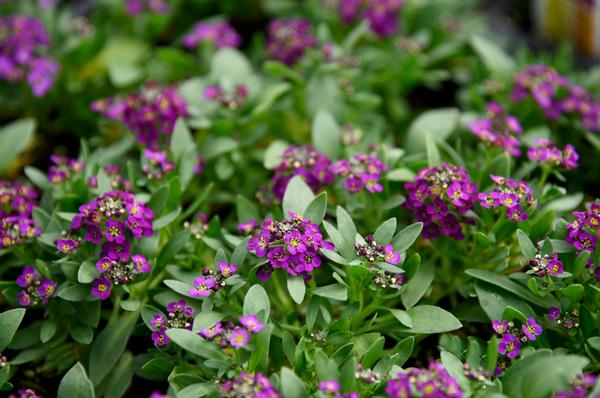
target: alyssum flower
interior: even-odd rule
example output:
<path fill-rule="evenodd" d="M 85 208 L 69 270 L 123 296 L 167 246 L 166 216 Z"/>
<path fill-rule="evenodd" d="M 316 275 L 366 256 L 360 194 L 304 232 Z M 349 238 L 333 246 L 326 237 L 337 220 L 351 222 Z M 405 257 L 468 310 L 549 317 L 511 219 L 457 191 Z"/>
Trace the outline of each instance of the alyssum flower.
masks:
<path fill-rule="evenodd" d="M 359 18 L 367 21 L 371 30 L 379 36 L 384 37 L 390 36 L 397 32 L 399 28 L 399 13 L 404 4 L 404 0 L 341 0 L 339 3 L 339 11 L 341 18 L 344 23 L 350 23 Z"/>
<path fill-rule="evenodd" d="M 587 203 L 584 211 L 575 211 L 572 213 L 577 219 L 567 226 L 567 234 L 565 241 L 573 245 L 577 250 L 593 252 L 598 240 L 598 231 L 600 228 L 600 204 L 597 200 L 596 202 Z"/>
<path fill-rule="evenodd" d="M 408 368 L 405 372 L 397 373 L 387 384 L 385 391 L 389 397 L 393 398 L 416 397 L 463 398 L 463 393 L 457 381 L 451 376 L 448 373 L 442 364 L 436 361 L 430 361 L 428 368 Z"/>
<path fill-rule="evenodd" d="M 83 170 L 84 166 L 84 163 L 75 159 L 71 159 L 64 156 L 52 155 L 51 160 L 53 164 L 49 167 L 48 174 L 48 179 L 51 183 L 58 184 L 62 183 L 69 179 L 75 174 Z"/>
<path fill-rule="evenodd" d="M 42 278 L 34 268 L 30 266 L 25 266 L 22 273 L 16 280 L 17 285 L 23 289 L 22 291 L 17 294 L 17 298 L 20 305 L 25 306 L 44 304 L 43 305 L 48 304 L 50 298 L 56 293 L 57 283 L 51 280 Z"/>
<path fill-rule="evenodd" d="M 551 276 L 558 276 L 562 274 L 564 269 L 563 264 L 559 257 L 557 253 L 552 253 L 548 255 L 544 255 L 538 252 L 535 257 L 529 261 L 530 270 L 526 273 L 532 273 L 538 276 L 550 275 Z"/>
<path fill-rule="evenodd" d="M 531 189 L 525 181 L 511 179 L 500 176 L 491 175 L 491 179 L 495 184 L 495 189 L 488 193 L 479 193 L 478 198 L 482 207 L 487 208 L 495 208 L 502 207 L 506 208 L 506 215 L 511 219 L 515 221 L 525 221 L 529 214 L 524 210 L 534 202 Z"/>
<path fill-rule="evenodd" d="M 414 212 L 417 220 L 424 223 L 423 236 L 427 238 L 435 238 L 441 233 L 457 240 L 463 239 L 464 235 L 460 221 L 469 221 L 464 213 L 472 209 L 473 203 L 477 196 L 477 187 L 471 180 L 465 169 L 446 163 L 437 166 L 420 170 L 415 181 L 404 184 L 408 193 L 404 207 Z"/>
<path fill-rule="evenodd" d="M 487 106 L 487 113 L 486 118 L 478 119 L 470 123 L 468 127 L 470 131 L 485 143 L 494 146 L 504 148 L 505 152 L 516 157 L 520 156 L 520 141 L 516 136 L 522 132 L 522 128 L 517 118 L 506 113 L 503 107 L 499 104 L 491 101 Z"/>
<path fill-rule="evenodd" d="M 528 341 L 533 341 L 541 334 L 543 330 L 534 317 L 530 317 L 522 324 L 521 328 L 516 327 L 513 321 L 499 320 L 493 320 L 492 325 L 494 331 L 502 336 L 498 346 L 498 352 L 503 355 L 505 355 L 509 358 L 513 359 L 519 356 L 521 345 L 521 343 L 525 343 Z"/>
<path fill-rule="evenodd" d="M 241 37 L 230 24 L 228 21 L 222 20 L 217 20 L 210 22 L 200 22 L 195 25 L 190 32 L 183 37 L 183 45 L 187 48 L 196 48 L 203 42 L 211 42 L 216 48 L 238 47 L 242 41 Z"/>
<path fill-rule="evenodd" d="M 240 375 L 233 379 L 221 383 L 219 392 L 221 397 L 226 398 L 247 398 L 251 397 L 270 398 L 280 398 L 281 396 L 271 384 L 267 377 L 259 373 L 252 375 L 241 371 Z"/>
<path fill-rule="evenodd" d="M 308 276 L 313 269 L 320 267 L 322 260 L 319 252 L 320 248 L 333 249 L 333 244 L 324 241 L 318 225 L 290 211 L 289 217 L 281 221 L 275 221 L 271 219 L 264 221 L 259 232 L 249 240 L 247 248 L 259 257 L 267 257 L 269 262 L 258 271 L 257 276 L 264 280 L 269 278 L 274 269 L 281 268 L 285 270 L 292 276 L 300 275 Z"/>
<path fill-rule="evenodd" d="M 553 306 L 549 308 L 548 313 L 548 319 L 552 320 L 558 325 L 568 330 L 579 327 L 579 311 L 576 309 L 574 309 L 569 312 L 564 312 L 558 307 Z"/>
<path fill-rule="evenodd" d="M 225 280 L 237 272 L 237 264 L 233 263 L 221 262 L 218 265 L 218 273 L 205 267 L 202 271 L 202 276 L 195 278 L 193 288 L 189 290 L 188 295 L 195 297 L 207 297 L 221 288 L 225 286 Z"/>
<path fill-rule="evenodd" d="M 555 166 L 559 166 L 565 169 L 570 170 L 577 168 L 578 164 L 579 156 L 573 145 L 567 144 L 562 151 L 551 141 L 546 139 L 537 139 L 534 143 L 535 147 L 529 148 L 527 154 L 530 159 L 538 163 L 543 163 Z"/>
<path fill-rule="evenodd" d="M 271 59 L 274 59 L 286 64 L 291 65 L 299 61 L 307 48 L 315 47 L 317 42 L 312 33 L 311 25 L 308 20 L 299 18 L 291 18 L 287 19 L 281 19 L 270 21 L 268 28 L 268 35 L 267 50 Z"/>
<path fill-rule="evenodd" d="M 230 321 L 224 324 L 222 322 L 218 322 L 210 328 L 200 330 L 199 334 L 207 339 L 212 341 L 222 347 L 228 347 L 241 348 L 247 345 L 251 337 L 251 335 L 260 332 L 265 326 L 254 314 L 238 317 L 241 327 Z"/>
<path fill-rule="evenodd" d="M 35 237 L 40 235 L 40 229 L 36 227 L 32 218 L 32 212 L 37 203 L 38 193 L 30 187 L 16 183 L 0 180 L 0 248 L 8 247 L 20 244 Z"/>
<path fill-rule="evenodd" d="M 287 185 L 293 176 L 300 175 L 313 191 L 317 192 L 327 185 L 332 183 L 334 179 L 334 175 L 332 169 L 332 162 L 323 154 L 317 151 L 312 146 L 296 146 L 292 145 L 283 152 L 281 162 L 274 171 L 274 175 L 272 178 L 272 191 L 276 198 L 281 200 L 283 198 Z"/>
<path fill-rule="evenodd" d="M 379 182 L 381 173 L 389 169 L 380 159 L 375 156 L 366 154 L 357 154 L 350 160 L 341 160 L 337 162 L 333 168 L 334 172 L 338 175 L 345 177 L 344 188 L 353 193 L 360 192 L 363 188 L 372 193 L 383 191 L 383 187 Z"/>
<path fill-rule="evenodd" d="M 96 266 L 100 276 L 93 280 L 91 293 L 102 300 L 106 299 L 111 295 L 112 285 L 127 285 L 139 274 L 151 272 L 151 267 L 144 256 L 137 254 L 132 256 L 130 260 L 115 260 L 108 257 L 104 257 L 97 261 Z"/>
<path fill-rule="evenodd" d="M 193 321 L 194 311 L 184 300 L 172 302 L 167 305 L 167 314 L 166 316 L 161 313 L 154 313 L 150 322 L 151 326 L 154 330 L 151 336 L 152 339 L 155 344 L 160 347 L 167 344 L 171 341 L 166 334 L 166 331 L 170 329 L 186 329 L 191 330 Z"/>

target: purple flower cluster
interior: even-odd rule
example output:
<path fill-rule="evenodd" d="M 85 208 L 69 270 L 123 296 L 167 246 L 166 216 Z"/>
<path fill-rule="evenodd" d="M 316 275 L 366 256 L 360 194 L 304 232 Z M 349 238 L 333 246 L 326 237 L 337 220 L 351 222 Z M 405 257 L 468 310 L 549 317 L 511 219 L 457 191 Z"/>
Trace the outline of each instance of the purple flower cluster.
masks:
<path fill-rule="evenodd" d="M 312 146 L 298 146 L 292 145 L 286 149 L 282 155 L 282 160 L 275 170 L 272 180 L 272 191 L 276 198 L 280 200 L 283 198 L 286 189 L 289 182 L 293 176 L 300 175 L 313 191 L 319 192 L 324 185 L 331 184 L 334 180 L 334 175 L 332 171 L 332 162 L 323 154 L 317 151 Z"/>
<path fill-rule="evenodd" d="M 488 193 L 479 193 L 478 197 L 481 206 L 488 209 L 492 208 L 503 207 L 507 209 L 506 213 L 509 218 L 515 221 L 525 221 L 528 217 L 528 213 L 523 209 L 535 202 L 530 187 L 525 181 L 511 179 L 500 176 L 491 175 L 491 179 L 495 184 L 495 189 Z"/>
<path fill-rule="evenodd" d="M 235 110 L 241 108 L 246 102 L 248 95 L 248 91 L 245 85 L 240 84 L 235 86 L 232 92 L 225 92 L 220 86 L 212 85 L 207 86 L 204 91 L 203 96 L 205 100 L 217 102 L 231 110 Z"/>
<path fill-rule="evenodd" d="M 99 299 L 104 300 L 109 299 L 113 285 L 125 285 L 130 283 L 136 275 L 143 273 L 147 273 L 151 271 L 151 267 L 144 256 L 136 254 L 129 259 L 112 259 L 106 256 L 97 261 L 96 266 L 99 273 L 99 277 L 93 280 L 91 294 Z"/>
<path fill-rule="evenodd" d="M 527 153 L 529 158 L 535 162 L 548 164 L 562 167 L 569 170 L 577 168 L 578 164 L 579 156 L 574 147 L 568 143 L 562 151 L 551 141 L 546 139 L 538 139 L 534 142 L 535 146 L 529 149 Z"/>
<path fill-rule="evenodd" d="M 249 219 L 248 221 L 237 224 L 237 231 L 243 234 L 246 235 L 254 234 L 258 228 L 259 226 L 258 222 L 257 221 L 253 219 Z"/>
<path fill-rule="evenodd" d="M 111 183 L 111 187 L 115 190 L 119 190 L 128 191 L 132 190 L 132 186 L 131 182 L 123 178 L 120 173 L 119 166 L 114 164 L 108 164 L 103 167 L 104 172 L 109 178 Z M 88 187 L 97 188 L 98 182 L 96 174 L 88 177 L 87 183 Z"/>
<path fill-rule="evenodd" d="M 161 143 L 166 144 L 168 137 L 173 131 L 175 123 L 178 118 L 188 116 L 187 105 L 174 86 L 161 86 L 154 82 L 148 82 L 140 91 L 131 93 L 123 98 L 108 98 L 95 101 L 91 105 L 91 109 L 110 119 L 119 121 L 125 124 L 131 131 L 135 133 L 140 143 L 152 149 L 157 149 Z"/>
<path fill-rule="evenodd" d="M 163 151 L 156 151 L 149 149 L 145 149 L 143 153 L 144 157 L 143 163 L 142 170 L 148 179 L 156 180 L 160 180 L 167 174 L 173 171 L 175 167 L 174 163 L 167 158 L 167 153 Z"/>
<path fill-rule="evenodd" d="M 598 231 L 600 228 L 600 202 L 595 202 L 587 203 L 585 211 L 575 211 L 572 213 L 577 219 L 567 226 L 567 235 L 565 239 L 566 242 L 572 244 L 578 250 L 594 252 L 596 244 L 598 240 Z"/>
<path fill-rule="evenodd" d="M 596 132 L 600 129 L 600 105 L 585 89 L 569 82 L 567 78 L 561 75 L 551 67 L 546 65 L 532 65 L 516 75 L 515 84 L 511 96 L 512 101 L 521 101 L 531 96 L 543 111 L 546 118 L 551 119 L 557 119 L 562 115 L 568 115 L 576 117 L 586 129 Z"/>
<path fill-rule="evenodd" d="M 169 4 L 161 0 L 125 0 L 125 10 L 128 15 L 132 17 L 135 17 L 146 11 L 158 14 L 164 14 L 168 13 L 169 9 Z"/>
<path fill-rule="evenodd" d="M 532 273 L 539 276 L 543 276 L 547 275 L 554 276 L 558 276 L 562 274 L 564 270 L 564 266 L 557 253 L 553 253 L 549 255 L 543 255 L 539 252 L 534 258 L 529 261 L 530 270 L 526 273 Z"/>
<path fill-rule="evenodd" d="M 9 395 L 8 398 L 42 398 L 44 397 L 40 394 L 39 394 L 34 390 L 30 388 L 22 388 L 17 391 L 18 395 L 12 394 Z"/>
<path fill-rule="evenodd" d="M 17 285 L 24 289 L 16 295 L 20 306 L 26 306 L 42 304 L 44 305 L 48 304 L 50 298 L 55 294 L 57 286 L 56 282 L 48 279 L 43 279 L 37 271 L 32 266 L 25 266 L 22 273 L 16 280 Z"/>
<path fill-rule="evenodd" d="M 209 217 L 204 213 L 200 212 L 196 214 L 196 215 L 192 221 L 184 221 L 184 228 L 189 229 L 192 236 L 196 239 L 200 240 L 209 229 L 208 221 L 209 223 Z"/>
<path fill-rule="evenodd" d="M 229 264 L 223 261 L 218 264 L 219 271 L 216 272 L 205 267 L 202 272 L 202 276 L 195 278 L 193 288 L 189 290 L 188 295 L 195 297 L 207 297 L 211 295 L 213 291 L 215 292 L 225 286 L 225 280 L 237 272 L 237 264 L 233 263 Z"/>
<path fill-rule="evenodd" d="M 0 180 L 0 248 L 8 247 L 19 244 L 34 237 L 39 236 L 41 230 L 36 227 L 32 218 L 32 212 L 37 203 L 38 193 L 31 188 L 20 184 Z"/>
<path fill-rule="evenodd" d="M 0 37 L 0 79 L 10 82 L 18 82 L 26 79 L 34 95 L 40 97 L 47 93 L 52 86 L 59 67 L 54 60 L 46 56 L 50 45 L 50 38 L 42 22 L 37 19 L 21 15 L 13 15 L 11 16 L 0 16 L 0 26 L 2 30 Z"/>
<path fill-rule="evenodd" d="M 365 243 L 356 242 L 354 246 L 357 252 L 356 253 L 358 257 L 361 257 L 372 263 L 375 262 L 386 262 L 390 264 L 398 264 L 400 260 L 400 254 L 394 250 L 393 246 L 390 244 L 385 245 L 379 244 L 375 241 L 373 235 L 369 235 L 365 237 Z"/>
<path fill-rule="evenodd" d="M 359 394 L 356 392 L 352 392 L 345 394 L 340 394 L 341 387 L 339 383 L 335 380 L 323 380 L 325 381 L 320 381 L 318 386 L 320 391 L 321 392 L 328 397 L 335 398 L 359 398 Z"/>
<path fill-rule="evenodd" d="M 579 327 L 579 312 L 576 308 L 569 312 L 562 312 L 560 308 L 554 306 L 549 308 L 548 313 L 548 319 L 552 320 L 558 325 L 563 327 L 566 329 L 571 329 Z"/>
<path fill-rule="evenodd" d="M 512 321 L 501 320 L 494 320 L 492 324 L 494 331 L 502 336 L 501 340 L 498 346 L 498 352 L 503 355 L 505 355 L 509 358 L 513 359 L 519 356 L 521 345 L 521 343 L 525 343 L 528 341 L 533 341 L 541 334 L 543 330 L 534 317 L 529 317 L 519 330 Z"/>
<path fill-rule="evenodd" d="M 591 373 L 584 373 L 576 377 L 570 382 L 571 386 L 571 391 L 560 391 L 554 394 L 552 398 L 600 398 L 600 393 L 593 396 L 590 394 L 596 385 L 598 378 L 597 376 Z"/>
<path fill-rule="evenodd" d="M 379 182 L 380 177 L 382 172 L 388 170 L 388 167 L 376 156 L 364 154 L 357 154 L 350 160 L 341 160 L 336 163 L 333 169 L 336 174 L 346 178 L 343 185 L 345 189 L 352 193 L 360 192 L 363 188 L 372 193 L 381 192 L 383 187 Z"/>
<path fill-rule="evenodd" d="M 471 180 L 465 169 L 451 164 L 443 163 L 442 165 L 420 170 L 415 181 L 406 183 L 405 188 L 408 192 L 407 198 L 404 207 L 414 212 L 417 220 L 424 223 L 423 236 L 427 238 L 435 238 L 442 234 L 450 236 L 457 241 L 465 238 L 460 223 L 462 221 L 469 221 L 465 216 L 466 212 L 472 209 L 474 201 L 477 197 L 477 187 Z"/>
<path fill-rule="evenodd" d="M 151 334 L 151 338 L 158 347 L 163 346 L 169 343 L 170 340 L 166 334 L 167 329 L 185 329 L 192 330 L 192 326 L 194 313 L 194 309 L 183 300 L 176 302 L 172 302 L 167 305 L 167 317 L 161 313 L 155 313 L 150 321 L 151 327 L 156 330 Z"/>
<path fill-rule="evenodd" d="M 451 376 L 448 373 L 442 364 L 436 361 L 430 361 L 428 368 L 409 368 L 403 373 L 399 373 L 387 383 L 385 391 L 390 398 L 416 397 L 463 398 L 463 393 L 457 381 Z"/>
<path fill-rule="evenodd" d="M 187 48 L 196 48 L 203 42 L 211 42 L 216 48 L 238 47 L 242 41 L 241 37 L 230 24 L 228 21 L 221 20 L 210 22 L 199 22 L 193 27 L 192 31 L 183 37 L 183 45 Z"/>
<path fill-rule="evenodd" d="M 317 46 L 317 42 L 312 33 L 311 25 L 308 20 L 300 18 L 292 18 L 288 19 L 281 19 L 270 21 L 268 28 L 268 37 L 267 50 L 270 58 L 279 61 L 288 65 L 293 65 L 301 59 L 306 49 Z"/>
<path fill-rule="evenodd" d="M 130 241 L 134 238 L 144 238 L 153 235 L 152 223 L 154 215 L 152 210 L 136 199 L 134 194 L 123 191 L 110 191 L 100 196 L 93 201 L 79 207 L 79 212 L 73 219 L 70 231 L 74 233 L 85 227 L 84 240 L 96 244 L 102 243 L 101 256 L 116 261 L 128 261 L 130 257 Z"/>
<path fill-rule="evenodd" d="M 404 4 L 404 0 L 341 0 L 339 4 L 339 10 L 341 18 L 344 23 L 351 23 L 359 18 L 367 21 L 371 30 L 379 36 L 384 37 L 390 36 L 397 32 L 399 28 L 399 14 Z"/>
<path fill-rule="evenodd" d="M 201 329 L 199 334 L 207 339 L 212 341 L 222 347 L 229 347 L 240 348 L 246 346 L 250 339 L 251 335 L 260 332 L 265 326 L 255 315 L 251 314 L 249 315 L 239 317 L 240 326 L 235 325 L 233 322 L 227 322 L 224 326 L 222 322 L 218 322 L 208 329 Z"/>
<path fill-rule="evenodd" d="M 290 212 L 289 217 L 281 221 L 265 220 L 262 225 L 259 232 L 249 240 L 247 248 L 259 257 L 267 257 L 268 263 L 259 269 L 257 276 L 263 280 L 268 280 L 274 269 L 281 268 L 287 271 L 291 276 L 302 275 L 307 277 L 313 269 L 320 267 L 322 260 L 318 250 L 322 248 L 333 250 L 333 245 L 324 240 L 318 226 L 309 220 Z"/>
<path fill-rule="evenodd" d="M 517 118 L 506 113 L 503 107 L 499 104 L 491 101 L 487 106 L 487 113 L 486 118 L 476 120 L 469 124 L 468 128 L 474 135 L 487 144 L 498 147 L 504 148 L 506 153 L 512 156 L 518 157 L 521 153 L 520 149 L 521 141 L 515 136 L 522 132 L 522 128 Z"/>
<path fill-rule="evenodd" d="M 70 178 L 75 174 L 83 170 L 84 166 L 84 163 L 75 159 L 71 159 L 64 156 L 52 155 L 51 158 L 52 165 L 49 167 L 48 174 L 48 179 L 51 183 L 55 184 L 59 184 L 63 183 Z"/>
<path fill-rule="evenodd" d="M 247 398 L 251 397 L 270 398 L 280 398 L 281 396 L 271 384 L 267 377 L 259 373 L 253 375 L 243 372 L 241 372 L 239 376 L 234 379 L 223 382 L 220 386 L 220 396 L 224 398 Z"/>

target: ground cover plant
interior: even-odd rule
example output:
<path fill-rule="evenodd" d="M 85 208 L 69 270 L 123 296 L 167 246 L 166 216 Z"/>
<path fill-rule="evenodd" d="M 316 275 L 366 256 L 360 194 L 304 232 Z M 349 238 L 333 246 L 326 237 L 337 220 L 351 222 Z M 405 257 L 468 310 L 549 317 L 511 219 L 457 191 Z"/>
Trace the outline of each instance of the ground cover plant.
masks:
<path fill-rule="evenodd" d="M 575 55 L 566 46 L 547 54 L 535 54 L 523 44 L 504 51 L 502 36 L 490 30 L 479 1 L 422 0 L 232 1 L 101 0 L 86 2 L 0 0 L 0 391 L 9 397 L 182 397 L 490 397 L 600 397 L 600 206 L 598 185 L 600 134 L 599 69 L 578 69 Z"/>

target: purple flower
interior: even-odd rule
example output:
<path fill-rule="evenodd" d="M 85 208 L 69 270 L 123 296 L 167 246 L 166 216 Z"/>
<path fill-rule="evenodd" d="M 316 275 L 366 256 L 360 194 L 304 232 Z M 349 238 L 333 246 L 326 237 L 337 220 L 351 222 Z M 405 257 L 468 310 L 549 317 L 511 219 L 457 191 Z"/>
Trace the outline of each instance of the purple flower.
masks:
<path fill-rule="evenodd" d="M 223 382 L 220 387 L 220 397 L 244 397 L 248 396 L 248 391 L 251 391 L 253 396 L 257 398 L 279 398 L 281 397 L 275 388 L 270 383 L 269 379 L 260 373 L 253 375 L 243 372 L 241 372 L 237 378 Z"/>
<path fill-rule="evenodd" d="M 127 261 L 130 256 L 130 245 L 128 241 L 123 241 L 122 243 L 112 242 L 108 242 L 102 245 L 102 255 L 107 256 L 111 259 L 117 261 Z"/>
<path fill-rule="evenodd" d="M 103 273 L 104 273 L 110 270 L 115 262 L 108 257 L 102 257 L 101 259 L 97 261 L 96 266 L 98 272 Z"/>
<path fill-rule="evenodd" d="M 93 280 L 91 294 L 96 297 L 102 300 L 106 300 L 110 295 L 112 286 L 110 280 L 107 278 L 97 278 Z"/>
<path fill-rule="evenodd" d="M 535 146 L 528 150 L 528 158 L 539 163 L 544 163 L 557 166 L 561 166 L 568 170 L 577 168 L 579 156 L 572 145 L 566 145 L 563 151 L 557 148 L 555 144 L 549 140 L 543 139 L 539 139 L 534 142 Z"/>
<path fill-rule="evenodd" d="M 125 240 L 125 224 L 122 222 L 109 219 L 106 223 L 105 237 L 106 237 L 108 241 L 112 242 L 113 241 L 117 243 L 123 243 Z"/>
<path fill-rule="evenodd" d="M 197 277 L 194 281 L 194 288 L 189 290 L 188 294 L 194 297 L 207 297 L 211 295 L 212 289 L 215 285 L 215 280 L 211 278 Z"/>
<path fill-rule="evenodd" d="M 540 335 L 542 332 L 542 327 L 538 324 L 537 323 L 535 318 L 531 317 L 529 317 L 526 322 L 522 327 L 522 330 L 525 335 L 528 339 L 532 341 L 536 340 L 536 337 Z"/>
<path fill-rule="evenodd" d="M 242 38 L 228 22 L 223 20 L 218 20 L 213 22 L 201 22 L 196 24 L 193 28 L 191 32 L 184 36 L 183 43 L 186 48 L 194 48 L 203 42 L 209 42 L 218 48 L 237 47 L 242 43 Z"/>
<path fill-rule="evenodd" d="M 324 393 L 327 394 L 337 394 L 340 390 L 340 384 L 335 380 L 327 380 L 323 381 L 319 381 L 319 390 Z"/>
<path fill-rule="evenodd" d="M 170 341 L 169 337 L 166 334 L 166 329 L 161 329 L 157 331 L 156 331 L 151 334 L 151 337 L 156 346 L 160 347 L 165 345 L 169 343 Z"/>
<path fill-rule="evenodd" d="M 289 253 L 293 255 L 299 253 L 305 252 L 307 250 L 306 246 L 303 241 L 302 236 L 298 231 L 294 231 L 285 235 L 284 240 L 287 245 L 287 249 Z"/>
<path fill-rule="evenodd" d="M 494 330 L 495 331 L 499 334 L 505 334 L 508 328 L 508 322 L 504 320 L 500 321 L 501 320 L 495 320 L 492 322 L 492 326 Z"/>
<path fill-rule="evenodd" d="M 166 319 L 164 315 L 159 313 L 155 313 L 152 318 L 150 322 L 153 328 L 160 329 L 166 326 Z"/>
<path fill-rule="evenodd" d="M 548 313 L 548 318 L 551 320 L 555 321 L 558 319 L 561 312 L 559 307 L 558 307 L 553 306 L 549 308 Z"/>
<path fill-rule="evenodd" d="M 407 369 L 403 372 L 396 374 L 393 378 L 389 380 L 386 386 L 385 391 L 389 397 L 394 398 L 421 397 L 463 398 L 463 393 L 457 381 L 451 376 L 448 373 L 442 364 L 436 361 L 430 361 L 428 368 L 411 368 Z"/>
<path fill-rule="evenodd" d="M 151 267 L 149 263 L 147 261 L 145 257 L 139 254 L 138 254 L 131 256 L 131 260 L 133 263 L 134 268 L 137 273 L 146 273 L 151 271 Z"/>
<path fill-rule="evenodd" d="M 384 258 L 387 263 L 394 264 L 398 264 L 400 261 L 400 254 L 393 249 L 393 245 L 389 244 L 387 244 L 385 248 L 384 254 Z"/>
<path fill-rule="evenodd" d="M 258 224 L 256 220 L 251 219 L 246 222 L 238 224 L 237 228 L 238 232 L 245 234 L 250 234 L 254 232 L 254 231 L 258 226 Z"/>
<path fill-rule="evenodd" d="M 31 305 L 31 298 L 27 293 L 26 291 L 22 291 L 17 294 L 17 299 L 19 303 L 19 305 L 23 306 L 27 306 Z"/>
<path fill-rule="evenodd" d="M 43 302 L 47 302 L 47 300 L 53 296 L 55 292 L 57 287 L 57 283 L 53 281 L 49 280 L 44 280 L 40 285 L 38 288 L 38 293 L 41 298 L 42 298 Z"/>
<path fill-rule="evenodd" d="M 253 333 L 257 333 L 261 331 L 264 327 L 265 325 L 261 322 L 258 319 L 255 315 L 250 314 L 250 315 L 240 317 L 239 320 L 242 325 L 243 326 L 249 331 Z"/>
<path fill-rule="evenodd" d="M 240 327 L 236 327 L 231 333 L 228 340 L 229 344 L 233 347 L 237 348 L 244 347 L 248 343 L 250 336 L 245 329 Z"/>
<path fill-rule="evenodd" d="M 513 359 L 518 357 L 520 349 L 521 344 L 518 338 L 517 338 L 511 334 L 504 334 L 498 346 L 498 352 L 503 355 L 505 355 Z"/>
<path fill-rule="evenodd" d="M 334 177 L 331 161 L 323 154 L 308 146 L 296 146 L 292 145 L 283 152 L 281 162 L 274 171 L 274 175 L 271 182 L 272 186 L 271 190 L 273 194 L 278 200 L 282 199 L 288 184 L 293 176 L 300 175 L 313 191 L 319 191 L 326 185 L 333 183 Z"/>
<path fill-rule="evenodd" d="M 268 30 L 268 35 L 267 50 L 271 59 L 274 59 L 286 64 L 292 65 L 298 62 L 302 57 L 306 49 L 317 45 L 317 42 L 311 31 L 311 26 L 308 20 L 296 18 L 284 19 L 274 20 L 269 23 Z"/>
<path fill-rule="evenodd" d="M 356 193 L 361 191 L 363 187 L 368 191 L 372 193 L 383 192 L 383 187 L 379 182 L 381 174 L 389 168 L 376 156 L 364 154 L 357 154 L 350 160 L 340 160 L 334 165 L 333 170 L 336 174 L 346 178 L 343 185 L 345 189 L 352 193 Z"/>
<path fill-rule="evenodd" d="M 519 140 L 516 136 L 522 132 L 522 128 L 518 120 L 513 116 L 507 114 L 502 106 L 494 102 L 490 102 L 487 106 L 487 118 L 483 119 L 478 119 L 474 121 L 468 126 L 470 131 L 481 140 L 487 144 L 498 147 L 503 147 L 508 155 L 519 157 L 521 152 L 519 148 L 521 144 Z"/>
<path fill-rule="evenodd" d="M 340 16 L 343 22 L 348 24 L 359 18 L 366 20 L 371 30 L 379 36 L 384 37 L 390 36 L 397 32 L 399 28 L 399 13 L 404 4 L 404 0 L 340 0 L 339 7 Z"/>
<path fill-rule="evenodd" d="M 25 266 L 22 273 L 16 280 L 17 285 L 24 288 L 25 287 L 30 286 L 34 281 L 39 279 L 40 277 L 39 273 L 32 267 L 30 266 Z"/>
<path fill-rule="evenodd" d="M 222 334 L 224 330 L 222 326 L 221 322 L 217 322 L 216 324 L 211 327 L 207 329 L 201 329 L 199 333 L 200 333 L 200 335 L 208 339 L 213 339 L 217 336 L 221 335 Z"/>
<path fill-rule="evenodd" d="M 175 88 L 170 86 L 163 87 L 154 82 L 149 82 L 138 92 L 131 93 L 122 98 L 101 99 L 91 104 L 92 110 L 101 114 L 110 119 L 120 121 L 136 134 L 138 141 L 143 145 L 152 149 L 157 149 L 162 144 L 168 143 L 176 121 L 179 117 L 188 117 L 187 105 Z"/>
<path fill-rule="evenodd" d="M 132 17 L 135 17 L 146 11 L 158 14 L 165 14 L 169 12 L 169 5 L 162 0 L 125 0 L 125 10 L 128 15 Z"/>
<path fill-rule="evenodd" d="M 237 269 L 237 264 L 233 263 L 229 264 L 226 262 L 220 262 L 218 265 L 219 270 L 221 274 L 224 278 L 226 278 L 236 273 Z"/>

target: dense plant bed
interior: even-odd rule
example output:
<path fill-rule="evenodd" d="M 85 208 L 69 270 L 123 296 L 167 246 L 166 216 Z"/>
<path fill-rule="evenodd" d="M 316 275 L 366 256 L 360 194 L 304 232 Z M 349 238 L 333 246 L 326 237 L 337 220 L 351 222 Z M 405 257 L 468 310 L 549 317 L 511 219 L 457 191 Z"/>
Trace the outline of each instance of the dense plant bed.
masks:
<path fill-rule="evenodd" d="M 541 57 L 523 48 L 510 57 L 487 29 L 476 2 L 460 0 L 218 1 L 109 0 L 71 4 L 28 0 L 0 1 L 0 172 L 0 391 L 10 397 L 334 397 L 600 397 L 600 251 L 597 247 L 600 213 L 598 195 L 600 108 L 598 70 L 576 71 L 569 50 Z"/>

